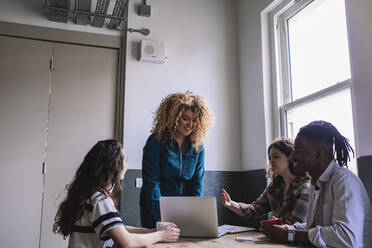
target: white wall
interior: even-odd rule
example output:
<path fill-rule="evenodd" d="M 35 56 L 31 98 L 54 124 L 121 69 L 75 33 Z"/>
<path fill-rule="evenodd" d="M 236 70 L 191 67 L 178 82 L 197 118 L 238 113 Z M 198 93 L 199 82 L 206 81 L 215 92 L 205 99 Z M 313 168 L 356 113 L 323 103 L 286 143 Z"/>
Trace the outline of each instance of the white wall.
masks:
<path fill-rule="evenodd" d="M 189 89 L 205 98 L 213 110 L 216 116 L 215 126 L 210 132 L 205 143 L 206 155 L 205 166 L 207 170 L 240 170 L 240 121 L 237 40 L 237 16 L 236 2 L 229 0 L 165 0 L 147 1 L 152 7 L 152 14 L 150 18 L 137 16 L 135 6 L 143 1 L 130 1 L 128 27 L 139 28 L 149 28 L 151 32 L 147 38 L 139 34 L 128 35 L 125 96 L 124 145 L 128 155 L 130 169 L 141 169 L 142 149 L 150 132 L 153 114 L 163 97 L 173 92 L 184 92 Z M 164 64 L 153 64 L 138 61 L 138 44 L 141 39 L 152 39 L 164 42 L 167 49 L 168 61 Z"/>
<path fill-rule="evenodd" d="M 372 103 L 372 47 L 372 15 L 372 0 L 346 0 L 346 12 L 348 20 L 349 44 L 351 65 L 352 83 L 352 90 L 351 88 L 352 97 L 354 124 L 356 139 L 357 157 L 372 155 L 372 113 L 371 109 Z"/>
<path fill-rule="evenodd" d="M 207 170 L 240 170 L 240 115 L 238 69 L 237 46 L 237 17 L 236 0 L 167 0 L 147 1 L 152 7 L 152 14 L 150 18 L 138 16 L 136 7 L 143 1 L 130 1 L 128 27 L 137 28 L 149 28 L 152 32 L 146 37 L 136 33 L 128 34 L 125 97 L 124 132 L 124 143 L 129 160 L 129 169 L 141 169 L 141 163 L 142 149 L 149 134 L 151 126 L 153 113 L 163 97 L 173 92 L 183 92 L 189 89 L 206 98 L 216 115 L 216 123 L 205 142 L 206 154 L 206 161 L 205 165 Z M 96 33 L 116 35 L 121 33 L 103 28 L 76 25 L 70 21 L 66 24 L 49 21 L 46 15 L 41 10 L 41 0 L 2 0 L 0 11 L 0 20 L 10 22 Z M 151 39 L 165 42 L 168 52 L 168 62 L 162 65 L 138 62 L 138 42 L 142 39 Z"/>
<path fill-rule="evenodd" d="M 239 65 L 240 87 L 241 123 L 242 129 L 241 133 L 242 141 L 242 170 L 263 169 L 267 162 L 267 156 L 266 131 L 272 128 L 265 123 L 265 109 L 263 79 L 262 54 L 261 23 L 261 17 L 260 13 L 272 0 L 238 0 L 239 32 Z"/>
<path fill-rule="evenodd" d="M 211 131 L 206 144 L 207 154 L 205 167 L 209 170 L 246 170 L 262 168 L 267 161 L 266 154 L 267 143 L 272 137 L 270 132 L 273 128 L 267 115 L 270 102 L 264 100 L 268 95 L 263 85 L 264 81 L 270 78 L 262 64 L 262 45 L 260 12 L 271 3 L 281 1 L 263 0 L 238 1 L 224 0 L 167 0 L 147 1 L 152 7 L 152 16 L 148 18 L 137 16 L 135 6 L 143 1 L 130 1 L 129 12 L 129 27 L 138 28 L 146 27 L 151 29 L 151 34 L 147 37 L 136 34 L 128 35 L 128 48 L 126 76 L 124 142 L 129 158 L 130 168 L 141 168 L 142 148 L 151 128 L 152 114 L 163 96 L 173 92 L 190 89 L 206 98 L 216 113 L 216 125 Z M 372 10 L 372 2 L 368 0 L 346 0 L 350 42 L 350 51 L 353 81 L 352 94 L 353 109 L 358 156 L 372 155 L 372 133 L 369 127 L 372 126 L 372 115 L 369 110 L 371 103 L 372 87 L 370 69 L 372 62 L 372 29 L 369 24 L 372 20 L 369 14 Z M 40 12 L 41 0 L 1 0 L 0 20 L 5 21 L 88 32 L 119 34 L 108 30 L 73 24 L 62 24 L 50 21 Z M 163 65 L 137 62 L 138 49 L 137 42 L 145 38 L 159 40 L 165 42 L 168 52 L 168 62 Z"/>

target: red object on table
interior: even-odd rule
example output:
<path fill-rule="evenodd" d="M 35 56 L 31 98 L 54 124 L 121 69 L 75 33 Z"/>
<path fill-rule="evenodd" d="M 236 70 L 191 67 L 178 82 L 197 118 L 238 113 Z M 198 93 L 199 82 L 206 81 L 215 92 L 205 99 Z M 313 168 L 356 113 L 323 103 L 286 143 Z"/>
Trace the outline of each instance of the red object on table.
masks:
<path fill-rule="evenodd" d="M 270 225 L 282 225 L 283 223 L 283 219 L 281 218 L 277 218 L 279 219 L 265 220 L 261 221 L 261 226 Z"/>

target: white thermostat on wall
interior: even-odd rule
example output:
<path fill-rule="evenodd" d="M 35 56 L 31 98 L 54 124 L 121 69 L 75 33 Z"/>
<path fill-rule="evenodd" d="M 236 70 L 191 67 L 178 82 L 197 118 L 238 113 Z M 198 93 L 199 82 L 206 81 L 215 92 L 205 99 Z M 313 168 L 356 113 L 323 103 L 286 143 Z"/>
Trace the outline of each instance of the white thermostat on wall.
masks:
<path fill-rule="evenodd" d="M 157 63 L 161 64 L 165 63 L 165 62 L 167 58 L 166 56 L 165 45 L 164 43 L 160 41 L 150 40 L 141 40 L 140 49 L 140 61 L 147 62 Z"/>

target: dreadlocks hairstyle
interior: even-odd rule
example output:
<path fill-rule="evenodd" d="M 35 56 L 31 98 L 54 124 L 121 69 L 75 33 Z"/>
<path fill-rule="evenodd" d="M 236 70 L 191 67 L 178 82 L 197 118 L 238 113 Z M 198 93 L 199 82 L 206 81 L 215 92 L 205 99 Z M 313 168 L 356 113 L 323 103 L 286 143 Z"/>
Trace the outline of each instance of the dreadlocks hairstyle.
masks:
<path fill-rule="evenodd" d="M 285 138 L 281 138 L 273 141 L 269 146 L 267 150 L 268 156 L 269 158 L 270 154 L 270 150 L 274 147 L 283 153 L 288 157 L 291 155 L 294 150 L 294 145 L 292 141 L 292 140 Z M 268 174 L 265 176 L 273 179 L 274 175 L 271 167 L 270 164 L 266 166 L 266 173 Z M 291 161 L 288 163 L 292 163 Z"/>
<path fill-rule="evenodd" d="M 123 164 L 124 158 L 122 152 L 122 147 L 121 143 L 115 140 L 104 140 L 96 143 L 87 154 L 79 168 L 78 168 L 71 184 L 66 185 L 67 195 L 66 199 L 61 203 L 55 217 L 55 222 L 53 226 L 53 232 L 58 233 L 64 236 L 64 238 L 71 234 L 75 221 L 81 218 L 86 207 L 87 201 L 94 192 L 99 191 L 110 196 L 113 200 L 117 208 L 119 203 L 122 188 L 121 187 L 119 175 L 123 168 Z"/>
<path fill-rule="evenodd" d="M 336 154 L 336 158 L 340 166 L 347 166 L 348 160 L 350 161 L 350 157 L 349 152 L 352 152 L 354 157 L 354 151 L 350 145 L 348 139 L 342 135 L 340 133 L 331 123 L 321 120 L 317 120 L 319 121 L 314 121 L 303 127 L 302 127 L 297 135 L 305 137 L 315 142 L 329 145 L 334 147 L 334 153 Z"/>
<path fill-rule="evenodd" d="M 184 110 L 190 110 L 197 114 L 197 125 L 196 127 L 189 136 L 190 141 L 196 152 L 197 152 L 201 144 L 202 139 L 204 139 L 207 134 L 208 130 L 212 127 L 214 119 L 214 114 L 202 97 L 195 94 L 190 91 L 186 91 L 186 93 L 176 93 L 166 96 L 161 102 L 154 115 L 153 125 L 151 132 L 155 134 L 156 139 L 161 142 L 174 139 L 178 122 Z"/>

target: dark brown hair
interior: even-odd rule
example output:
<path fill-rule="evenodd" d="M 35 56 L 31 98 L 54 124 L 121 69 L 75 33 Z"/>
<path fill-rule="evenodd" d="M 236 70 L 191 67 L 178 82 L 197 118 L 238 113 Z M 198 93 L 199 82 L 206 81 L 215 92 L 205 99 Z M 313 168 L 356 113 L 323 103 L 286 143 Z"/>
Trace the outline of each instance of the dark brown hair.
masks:
<path fill-rule="evenodd" d="M 87 200 L 89 199 L 92 194 L 98 191 L 109 195 L 113 200 L 117 208 L 119 203 L 121 191 L 122 190 L 119 176 L 123 168 L 123 164 L 124 158 L 122 152 L 122 147 L 121 143 L 115 140 L 104 140 L 96 143 L 87 154 L 77 171 L 71 184 L 66 186 L 67 192 L 67 197 L 60 205 L 55 218 L 55 222 L 53 226 L 53 232 L 58 233 L 64 236 L 64 238 L 71 234 L 75 221 L 81 218 L 86 207 Z"/>

